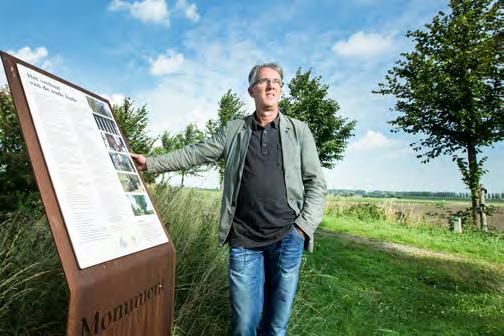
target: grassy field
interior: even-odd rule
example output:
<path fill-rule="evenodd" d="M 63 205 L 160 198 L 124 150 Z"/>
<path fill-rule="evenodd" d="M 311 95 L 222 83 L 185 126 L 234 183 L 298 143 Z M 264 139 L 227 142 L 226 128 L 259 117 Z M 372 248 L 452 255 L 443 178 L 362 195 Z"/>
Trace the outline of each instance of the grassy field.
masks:
<path fill-rule="evenodd" d="M 468 233 L 457 236 L 438 226 L 406 221 L 388 221 L 383 211 L 365 204 L 357 208 L 329 208 L 323 224 L 324 229 L 410 244 L 446 252 L 457 253 L 467 260 L 455 261 L 410 256 L 385 251 L 321 233 L 317 233 L 315 252 L 304 256 L 299 286 L 288 335 L 501 335 L 504 328 L 504 273 L 502 269 L 502 240 L 500 235 Z M 202 335 L 227 335 L 229 317 L 227 273 L 227 248 L 219 249 L 217 242 L 217 226 L 219 207 L 219 194 L 164 186 L 152 187 L 152 194 L 162 218 L 169 230 L 177 251 L 175 314 L 175 336 Z M 64 335 L 68 295 L 61 268 L 45 218 L 39 209 L 21 209 L 18 214 L 0 225 L 0 335 Z"/>
<path fill-rule="evenodd" d="M 478 264 L 412 257 L 399 254 L 393 254 L 332 237 L 319 235 L 316 244 L 316 253 L 306 256 L 301 283 L 300 293 L 295 310 L 293 335 L 501 335 L 504 330 L 504 299 L 502 294 L 504 277 L 502 272 Z"/>
<path fill-rule="evenodd" d="M 500 264 L 504 264 L 504 235 L 495 233 L 493 234 L 485 234 L 480 232 L 468 231 L 459 235 L 442 227 L 433 225 L 416 225 L 412 227 L 395 223 L 381 219 L 360 219 L 349 216 L 331 216 L 326 216 L 321 224 L 321 228 L 332 231 L 347 233 L 363 237 L 371 238 L 384 241 L 404 244 L 417 247 L 430 249 L 434 251 L 452 253 L 460 255 L 472 260 L 479 261 L 486 261 L 490 263 Z"/>

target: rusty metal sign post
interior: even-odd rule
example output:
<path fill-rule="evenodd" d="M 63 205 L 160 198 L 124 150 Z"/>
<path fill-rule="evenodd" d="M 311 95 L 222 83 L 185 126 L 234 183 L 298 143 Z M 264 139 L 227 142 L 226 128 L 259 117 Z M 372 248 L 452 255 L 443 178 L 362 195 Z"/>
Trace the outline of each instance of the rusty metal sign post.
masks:
<path fill-rule="evenodd" d="M 38 186 L 58 253 L 61 261 L 70 293 L 67 328 L 67 335 L 170 335 L 173 317 L 173 306 L 175 279 L 175 250 L 142 179 L 131 160 L 126 142 L 111 112 L 110 103 L 101 97 L 5 53 L 0 52 L 9 85 Z"/>

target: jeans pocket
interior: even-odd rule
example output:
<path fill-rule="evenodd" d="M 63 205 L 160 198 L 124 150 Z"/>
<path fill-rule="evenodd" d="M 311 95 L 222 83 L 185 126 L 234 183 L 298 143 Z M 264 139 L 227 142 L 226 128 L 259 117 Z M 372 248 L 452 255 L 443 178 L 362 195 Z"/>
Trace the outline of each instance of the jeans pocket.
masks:
<path fill-rule="evenodd" d="M 240 273 L 245 269 L 246 265 L 246 249 L 242 247 L 231 247 L 229 251 L 229 265 L 230 271 Z"/>
<path fill-rule="evenodd" d="M 296 237 L 300 239 L 304 242 L 305 241 L 305 237 L 301 235 L 301 234 L 298 230 L 296 226 L 297 225 L 293 225 L 293 230 L 295 234 L 295 236 L 298 236 Z"/>
<path fill-rule="evenodd" d="M 283 240 L 281 257 L 280 264 L 281 269 L 284 276 L 291 276 L 297 273 L 300 264 L 304 246 L 304 240 L 297 231 L 295 227 L 293 229 L 294 232 L 291 231 Z"/>

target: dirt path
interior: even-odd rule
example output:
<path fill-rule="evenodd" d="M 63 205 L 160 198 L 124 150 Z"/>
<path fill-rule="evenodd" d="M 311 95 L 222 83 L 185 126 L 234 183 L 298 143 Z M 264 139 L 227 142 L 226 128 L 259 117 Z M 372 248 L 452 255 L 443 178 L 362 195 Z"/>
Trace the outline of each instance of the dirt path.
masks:
<path fill-rule="evenodd" d="M 468 261 L 468 259 L 461 256 L 445 253 L 432 251 L 432 250 L 414 247 L 402 244 L 395 243 L 385 242 L 370 238 L 366 238 L 352 235 L 345 233 L 341 233 L 333 232 L 321 229 L 318 229 L 317 232 L 323 235 L 337 237 L 364 245 L 371 246 L 379 249 L 402 253 L 414 256 L 423 256 L 442 259 L 444 260 L 459 261 Z"/>

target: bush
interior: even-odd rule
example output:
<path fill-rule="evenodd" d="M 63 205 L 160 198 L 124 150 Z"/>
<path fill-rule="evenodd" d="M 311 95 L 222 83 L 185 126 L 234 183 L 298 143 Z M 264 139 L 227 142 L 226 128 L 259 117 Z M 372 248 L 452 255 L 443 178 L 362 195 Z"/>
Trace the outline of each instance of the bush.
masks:
<path fill-rule="evenodd" d="M 384 209 L 373 203 L 358 203 L 353 205 L 348 209 L 343 212 L 343 215 L 351 216 L 356 218 L 360 220 L 373 219 L 385 219 L 385 214 Z"/>

